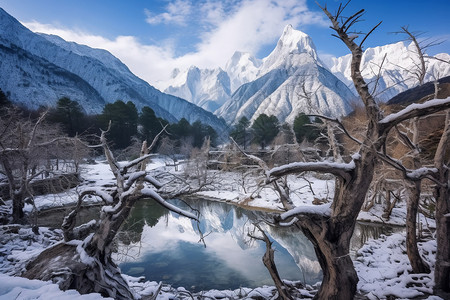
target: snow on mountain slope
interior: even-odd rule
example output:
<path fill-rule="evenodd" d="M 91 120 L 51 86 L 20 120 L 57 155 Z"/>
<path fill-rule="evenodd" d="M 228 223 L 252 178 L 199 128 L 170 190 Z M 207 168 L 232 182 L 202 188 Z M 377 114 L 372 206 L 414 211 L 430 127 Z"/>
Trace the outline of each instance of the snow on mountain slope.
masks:
<path fill-rule="evenodd" d="M 235 122 L 243 116 L 254 120 L 259 114 L 275 115 L 282 122 L 292 122 L 299 112 L 325 114 L 331 116 L 341 116 L 350 112 L 350 102 L 354 97 L 351 91 L 333 75 L 323 67 L 323 63 L 319 60 L 313 41 L 308 35 L 287 25 L 275 48 L 266 58 L 259 60 L 247 53 L 236 51 L 225 67 L 226 74 L 221 69 L 209 70 L 192 67 L 187 71 L 182 73 L 176 71 L 174 76 L 165 92 L 182 97 L 207 109 L 218 108 L 214 113 L 231 124 Z"/>
<path fill-rule="evenodd" d="M 196 67 L 192 67 L 186 72 L 177 74 L 173 79 L 172 85 L 165 89 L 164 92 L 187 100 L 206 110 L 213 112 L 229 99 L 231 94 L 230 89 L 230 79 L 227 73 L 220 68 L 214 69 L 200 69 Z"/>
<path fill-rule="evenodd" d="M 415 73 L 418 68 L 419 61 L 416 50 L 413 43 L 408 45 L 404 42 L 398 42 L 398 43 L 366 49 L 363 54 L 361 65 L 362 74 L 368 83 L 371 93 L 376 88 L 374 95 L 378 99 L 382 101 L 387 101 L 399 93 L 418 85 L 418 80 Z M 450 55 L 444 53 L 436 55 L 441 61 L 434 59 L 426 59 L 427 71 L 425 78 L 425 82 L 431 81 L 445 76 L 450 75 L 450 64 L 442 61 L 450 61 Z M 330 70 L 340 79 L 349 86 L 350 89 L 356 93 L 350 75 L 351 54 L 337 58 L 333 58 L 333 65 L 330 66 Z M 381 75 L 379 80 L 377 81 L 378 75 Z M 382 68 L 380 73 L 380 66 Z"/>
<path fill-rule="evenodd" d="M 282 35 L 278 41 L 274 50 L 264 59 L 261 67 L 258 71 L 258 77 L 263 75 L 274 69 L 281 69 L 279 68 L 287 69 L 293 66 L 298 66 L 298 57 L 308 57 L 304 55 L 299 55 L 303 53 L 306 54 L 319 64 L 322 65 L 318 58 L 315 46 L 311 38 L 306 34 L 293 28 L 292 25 L 287 25 L 284 30 Z"/>
<path fill-rule="evenodd" d="M 28 86 L 18 85 L 14 86 L 10 84 L 0 86 L 4 92 L 12 96 L 11 100 L 31 107 L 32 103 L 41 103 L 42 99 L 46 99 L 45 105 L 54 105 L 61 96 L 61 91 L 68 97 L 79 102 L 88 113 L 100 113 L 104 104 L 118 100 L 134 102 L 139 109 L 146 105 L 151 107 L 157 115 L 173 122 L 185 117 L 190 123 L 199 120 L 210 125 L 220 132 L 226 130 L 226 125 L 212 114 L 180 98 L 165 94 L 156 89 L 130 72 L 128 68 L 117 59 L 105 50 L 94 49 L 73 43 L 69 43 L 56 36 L 41 35 L 33 33 L 0 8 L 0 42 L 4 49 L 20 49 L 20 51 L 11 52 L 7 59 L 18 62 L 16 69 L 24 69 L 28 72 L 16 72 L 19 81 L 28 76 L 32 79 L 29 85 L 34 87 L 34 91 L 30 91 Z M 72 78 L 71 80 L 53 79 L 54 72 L 49 71 L 49 75 L 40 76 L 40 70 L 44 70 L 43 63 L 59 68 L 58 75 Z M 8 82 L 6 67 L 11 66 L 10 62 L 2 61 L 0 67 L 0 82 Z M 19 53 L 29 58 L 26 62 L 22 60 Z M 79 84 L 73 84 L 73 81 L 81 82 L 80 87 L 81 91 L 77 90 Z M 72 81 L 68 86 L 64 86 L 65 81 Z M 59 86 L 52 85 L 53 81 L 59 82 Z"/>
<path fill-rule="evenodd" d="M 224 103 L 230 99 L 233 92 L 243 84 L 256 79 L 262 62 L 256 59 L 248 53 L 236 52 L 225 66 L 225 71 L 220 68 L 210 69 L 203 69 L 193 66 L 183 72 L 177 69 L 174 70 L 172 78 L 166 82 L 167 88 L 163 89 L 165 93 L 183 98 L 209 111 L 213 112 L 220 108 Z"/>
<path fill-rule="evenodd" d="M 48 107 L 54 106 L 56 100 L 68 95 L 73 99 L 79 99 L 79 103 L 84 109 L 86 113 L 91 114 L 101 110 L 105 104 L 104 100 L 95 89 L 91 87 L 88 83 L 78 76 L 47 61 L 21 49 L 14 45 L 9 45 L 0 38 L 0 87 L 7 95 L 11 100 L 22 99 L 25 101 L 14 101 L 24 104 L 28 107 L 33 109 L 37 109 L 41 106 Z"/>
<path fill-rule="evenodd" d="M 230 78 L 230 87 L 233 94 L 241 85 L 256 79 L 260 68 L 262 63 L 262 61 L 255 58 L 249 53 L 236 51 L 231 58 L 226 64 L 225 69 Z"/>
<path fill-rule="evenodd" d="M 316 113 L 339 117 L 345 115 L 351 111 L 350 102 L 354 99 L 354 95 L 343 83 L 324 67 L 318 59 L 314 44 L 309 36 L 292 28 L 289 24 L 285 29 L 276 47 L 269 56 L 265 58 L 258 72 L 256 80 L 243 85 L 233 94 L 231 99 L 220 108 L 215 114 L 223 118 L 229 123 L 234 123 L 244 116 L 251 120 L 255 119 L 262 113 L 276 116 L 280 122 L 287 122 L 292 123 L 297 115 L 301 112 L 308 113 Z"/>

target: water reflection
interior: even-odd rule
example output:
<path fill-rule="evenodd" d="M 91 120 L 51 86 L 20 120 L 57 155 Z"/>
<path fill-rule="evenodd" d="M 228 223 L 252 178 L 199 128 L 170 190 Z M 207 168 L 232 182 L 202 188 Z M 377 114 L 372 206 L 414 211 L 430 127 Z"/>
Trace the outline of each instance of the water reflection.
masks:
<path fill-rule="evenodd" d="M 264 243 L 249 238 L 248 232 L 254 230 L 252 223 L 261 219 L 264 214 L 249 211 L 226 204 L 207 201 L 190 201 L 189 205 L 201 212 L 199 228 L 205 237 L 206 248 L 201 242 L 196 223 L 186 218 L 165 211 L 149 200 L 137 204 L 132 213 L 120 236 L 120 240 L 115 257 L 124 273 L 135 276 L 145 276 L 147 280 L 164 281 L 177 287 L 182 286 L 195 291 L 209 289 L 233 289 L 241 286 L 254 287 L 266 284 L 274 285 L 261 260 L 265 250 Z M 275 258 L 282 279 L 301 280 L 311 284 L 321 280 L 321 273 L 312 246 L 303 235 L 296 233 L 290 228 L 276 228 L 265 226 L 266 230 L 274 240 Z M 175 204 L 181 207 L 186 206 L 179 201 Z M 139 219 L 144 218 L 144 223 Z"/>
<path fill-rule="evenodd" d="M 264 218 L 264 213 L 248 211 L 228 204 L 199 200 L 190 202 L 190 205 L 201 212 L 201 220 L 199 227 L 205 236 L 206 248 L 199 241 L 197 223 L 183 217 L 170 213 L 159 205 L 148 200 L 138 202 L 118 235 L 117 252 L 114 256 L 124 273 L 135 276 L 145 276 L 147 280 L 163 281 L 176 286 L 182 286 L 194 291 L 210 289 L 233 289 L 241 286 L 254 287 L 266 284 L 273 285 L 268 272 L 263 265 L 261 259 L 265 249 L 264 243 L 250 239 L 247 234 L 255 228 L 250 223 Z M 321 271 L 312 246 L 302 233 L 294 228 L 263 227 L 274 241 L 275 259 L 282 278 L 301 281 L 311 284 L 321 280 Z M 382 234 L 404 231 L 404 227 L 383 226 L 371 223 L 358 223 L 351 241 L 351 254 L 354 259 L 357 250 L 369 239 L 377 238 Z M 41 211 L 38 221 L 40 226 L 59 228 L 64 217 L 70 210 L 70 208 Z M 77 225 L 98 217 L 99 207 L 88 207 L 81 210 L 77 218 Z M 186 209 L 186 205 L 179 201 L 175 204 Z"/>

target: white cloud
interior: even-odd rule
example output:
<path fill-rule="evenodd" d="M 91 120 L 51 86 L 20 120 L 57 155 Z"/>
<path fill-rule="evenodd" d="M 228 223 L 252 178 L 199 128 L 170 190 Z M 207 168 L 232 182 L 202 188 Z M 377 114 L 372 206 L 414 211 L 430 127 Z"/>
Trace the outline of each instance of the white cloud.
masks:
<path fill-rule="evenodd" d="M 150 24 L 161 24 L 159 23 L 169 24 L 186 25 L 187 19 L 191 13 L 192 9 L 192 5 L 190 1 L 180 0 L 175 0 L 174 2 L 170 2 L 166 7 L 167 11 L 159 14 L 154 14 L 146 8 L 145 13 L 147 17 L 146 22 Z"/>
<path fill-rule="evenodd" d="M 73 41 L 77 43 L 87 45 L 93 48 L 106 49 L 128 66 L 128 67 L 134 74 L 147 81 L 151 84 L 157 86 L 156 82 L 168 76 L 171 70 L 176 67 L 172 45 L 167 41 L 166 45 L 162 46 L 145 45 L 139 42 L 138 38 L 131 36 L 119 36 L 112 40 L 96 35 L 91 34 L 77 30 L 66 29 L 46 24 L 42 24 L 35 22 L 25 23 L 23 25 L 35 32 L 40 32 L 57 35 L 68 41 Z"/>
<path fill-rule="evenodd" d="M 265 0 L 233 0 L 227 1 L 207 0 L 193 3 L 185 0 L 175 0 L 167 5 L 166 12 L 156 15 L 147 12 L 147 22 L 170 22 L 180 25 L 188 25 L 187 20 L 194 20 L 196 28 L 204 30 L 200 33 L 200 42 L 194 45 L 195 51 L 176 57 L 177 41 L 170 37 L 157 46 L 142 44 L 137 37 L 129 36 L 119 36 L 114 39 L 109 39 L 93 34 L 71 29 L 65 29 L 51 25 L 46 25 L 35 22 L 23 24 L 33 31 L 55 34 L 68 41 L 72 41 L 92 47 L 106 49 L 128 66 L 132 72 L 156 87 L 162 88 L 174 68 L 185 69 L 192 65 L 203 67 L 223 67 L 236 50 L 257 53 L 261 48 L 270 44 L 275 44 L 285 26 L 291 24 L 296 28 L 310 24 L 327 25 L 321 13 L 312 12 L 308 10 L 305 0 L 281 0 L 277 1 Z"/>
<path fill-rule="evenodd" d="M 295 27 L 311 24 L 318 24 L 323 25 L 327 24 L 321 13 L 314 13 L 309 11 L 306 5 L 306 1 L 292 0 L 279 1 L 261 0 L 242 0 L 234 7 L 231 12 L 218 5 L 214 2 L 208 2 L 211 9 L 204 13 L 211 19 L 214 16 L 221 21 L 211 30 L 203 33 L 195 55 L 188 56 L 192 59 L 197 60 L 196 65 L 203 66 L 214 65 L 219 66 L 223 66 L 236 50 L 250 52 L 254 54 L 258 52 L 263 46 L 270 44 L 274 44 L 280 36 L 285 26 L 291 24 Z"/>

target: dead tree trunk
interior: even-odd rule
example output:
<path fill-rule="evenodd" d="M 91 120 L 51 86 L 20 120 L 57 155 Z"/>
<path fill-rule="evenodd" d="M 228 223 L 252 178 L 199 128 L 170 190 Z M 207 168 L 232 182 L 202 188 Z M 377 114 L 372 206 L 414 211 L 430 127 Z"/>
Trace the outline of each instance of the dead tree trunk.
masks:
<path fill-rule="evenodd" d="M 80 194 L 77 207 L 65 219 L 62 226 L 66 242 L 46 250 L 35 260 L 27 266 L 27 271 L 22 275 L 31 279 L 52 280 L 58 283 L 61 289 L 75 288 L 81 293 L 87 293 L 96 292 L 115 299 L 134 299 L 135 296 L 122 276 L 119 269 L 111 259 L 113 240 L 119 229 L 128 216 L 136 201 L 143 198 L 152 199 L 168 209 L 190 218 L 197 219 L 195 215 L 184 211 L 168 203 L 155 191 L 163 185 L 146 173 L 146 162 L 149 157 L 148 152 L 156 144 L 156 140 L 162 132 L 158 134 L 150 147 L 143 143 L 140 157 L 128 163 L 119 163 L 114 157 L 107 144 L 105 130 L 101 136 L 101 143 L 112 172 L 116 180 L 116 187 L 110 192 L 104 192 L 99 189 L 86 189 Z M 77 214 L 83 200 L 86 195 L 93 195 L 101 198 L 105 203 L 101 210 L 100 220 L 86 225 L 82 231 L 79 227 L 75 230 L 73 221 Z M 69 240 L 86 235 L 86 229 L 90 229 L 95 231 L 82 240 Z"/>
<path fill-rule="evenodd" d="M 265 242 L 266 250 L 264 254 L 262 259 L 263 263 L 267 269 L 277 289 L 279 295 L 279 299 L 287 300 L 291 300 L 293 299 L 289 294 L 288 288 L 281 279 L 280 274 L 279 276 L 278 270 L 275 264 L 274 254 L 274 250 L 272 248 L 272 243 L 266 234 L 257 223 L 253 225 L 262 233 L 262 237 L 257 237 L 249 234 L 249 236 L 255 239 Z"/>
<path fill-rule="evenodd" d="M 416 181 L 411 184 L 409 188 L 410 192 L 407 201 L 406 233 L 406 245 L 407 253 L 412 269 L 412 273 L 430 273 L 430 268 L 424 261 L 420 255 L 418 248 L 417 241 L 417 216 L 419 204 L 420 196 L 420 190 L 421 181 Z"/>
<path fill-rule="evenodd" d="M 438 171 L 437 176 L 438 183 L 435 188 L 436 210 L 435 214 L 436 218 L 436 230 L 437 248 L 435 270 L 435 289 L 438 295 L 442 296 L 444 298 L 450 297 L 450 160 L 445 161 L 446 154 L 448 155 L 448 149 L 450 142 L 450 111 L 447 111 L 444 131 L 442 135 L 435 155 L 434 164 Z"/>
<path fill-rule="evenodd" d="M 358 277 L 349 254 L 349 240 L 355 227 L 346 222 L 347 226 L 343 226 L 338 229 L 330 230 L 325 218 L 315 215 L 307 216 L 303 215 L 297 224 L 305 235 L 314 245 L 315 252 L 323 273 L 323 277 L 321 286 L 314 299 L 353 299 L 356 292 Z M 338 232 L 343 233 L 338 236 Z"/>
<path fill-rule="evenodd" d="M 339 178 L 335 191 L 335 196 L 331 205 L 326 204 L 321 206 L 307 207 L 297 207 L 281 215 L 280 221 L 298 225 L 313 244 L 320 264 L 323 270 L 324 276 L 322 284 L 315 299 L 353 299 L 356 292 L 358 278 L 349 254 L 350 239 L 353 233 L 357 217 L 363 204 L 374 174 L 375 165 L 378 157 L 382 156 L 385 147 L 387 135 L 391 129 L 402 121 L 428 114 L 450 107 L 450 98 L 405 109 L 396 114 L 384 118 L 376 102 L 369 92 L 368 87 L 361 74 L 360 67 L 362 56 L 362 45 L 367 37 L 379 24 L 367 34 L 359 45 L 355 43 L 356 36 L 348 34 L 350 27 L 358 22 L 365 10 L 361 10 L 347 18 L 340 16 L 346 6 L 341 5 L 335 15 L 331 15 L 326 8 L 322 8 L 332 23 L 332 28 L 352 53 L 351 74 L 355 87 L 364 105 L 368 121 L 364 140 L 360 144 L 359 151 L 352 156 L 352 161 L 348 163 L 332 163 L 328 162 L 294 163 L 274 168 L 266 172 L 268 183 L 286 175 L 309 171 L 313 171 L 332 174 Z"/>
<path fill-rule="evenodd" d="M 337 193 L 331 205 L 327 204 L 321 206 L 307 207 L 298 207 L 281 215 L 281 221 L 287 221 L 293 217 L 297 218 L 296 223 L 312 243 L 323 272 L 323 279 L 322 284 L 315 298 L 320 299 L 352 299 L 356 292 L 358 278 L 349 254 L 350 240 L 354 230 L 357 216 L 364 202 L 366 193 L 369 187 L 374 167 L 374 154 L 369 151 L 362 151 L 362 157 L 348 164 L 312 163 L 299 163 L 273 169 L 268 172 L 269 178 L 276 178 L 287 174 L 315 169 L 317 171 L 328 172 L 340 177 L 341 186 L 336 188 Z"/>

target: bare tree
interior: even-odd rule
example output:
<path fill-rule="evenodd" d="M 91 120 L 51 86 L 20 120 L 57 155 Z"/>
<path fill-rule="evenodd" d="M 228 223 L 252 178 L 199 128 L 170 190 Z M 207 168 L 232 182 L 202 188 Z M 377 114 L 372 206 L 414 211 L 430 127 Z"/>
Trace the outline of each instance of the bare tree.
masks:
<path fill-rule="evenodd" d="M 64 137 L 62 133 L 57 126 L 48 126 L 45 122 L 46 112 L 44 112 L 35 120 L 23 117 L 21 111 L 13 107 L 3 111 L 0 120 L 0 171 L 8 185 L 9 193 L 9 198 L 12 199 L 13 207 L 12 214 L 13 222 L 18 223 L 26 222 L 24 212 L 24 201 L 27 197 L 32 199 L 34 195 L 32 184 L 33 181 L 41 177 L 48 177 L 58 171 L 59 164 L 60 160 L 68 158 L 74 166 L 74 170 L 77 170 L 78 160 L 76 156 L 80 153 L 77 149 L 82 147 L 82 144 L 77 137 L 73 138 Z M 58 167 L 53 168 L 54 163 Z"/>
<path fill-rule="evenodd" d="M 274 252 L 275 252 L 272 247 L 272 243 L 265 232 L 259 225 L 260 224 L 255 223 L 254 226 L 258 229 L 262 236 L 257 236 L 253 234 L 249 233 L 248 234 L 251 238 L 262 241 L 266 244 L 266 250 L 264 254 L 262 259 L 264 264 L 268 271 L 275 285 L 278 292 L 278 299 L 287 300 L 291 300 L 293 299 L 290 294 L 288 288 L 282 280 L 279 274 L 275 263 Z"/>
<path fill-rule="evenodd" d="M 444 297 L 450 297 L 450 263 L 450 160 L 448 156 L 450 140 L 450 111 L 448 110 L 446 114 L 445 127 L 437 148 L 434 158 L 434 166 L 437 170 L 435 177 L 437 181 L 434 194 L 436 201 L 436 210 L 435 214 L 437 229 L 436 234 L 437 244 L 437 248 L 435 270 L 435 288 L 436 292 Z"/>
<path fill-rule="evenodd" d="M 163 186 L 154 177 L 150 176 L 146 170 L 147 161 L 150 157 L 149 152 L 155 145 L 158 138 L 162 132 L 156 136 L 152 144 L 148 147 L 144 141 L 140 155 L 137 159 L 124 163 L 119 163 L 109 148 L 105 136 L 108 131 L 103 131 L 100 139 L 102 147 L 111 170 L 116 180 L 114 188 L 108 192 L 99 188 L 85 189 L 80 193 L 77 206 L 65 219 L 62 226 L 65 238 L 65 243 L 61 243 L 42 252 L 28 267 L 23 276 L 36 279 L 57 281 L 61 289 L 75 288 L 81 293 L 97 292 L 116 299 L 135 299 L 134 295 L 121 275 L 119 270 L 111 258 L 113 241 L 120 227 L 127 218 L 134 204 L 140 199 L 149 198 L 170 210 L 192 219 L 197 219 L 196 215 L 182 210 L 164 200 L 156 191 Z M 74 220 L 84 199 L 89 196 L 99 197 L 105 204 L 101 210 L 99 221 L 92 221 L 74 229 Z"/>
<path fill-rule="evenodd" d="M 196 179 L 199 187 L 208 183 L 208 159 L 210 147 L 210 139 L 206 138 L 201 148 L 202 149 L 195 148 L 191 149 L 190 158 L 186 165 L 185 170 L 184 168 L 185 177 L 190 177 Z"/>
<path fill-rule="evenodd" d="M 178 172 L 179 162 L 179 155 L 176 150 L 176 142 L 168 137 L 169 136 L 166 136 L 162 137 L 160 145 L 158 149 L 158 153 L 165 155 L 166 157 L 172 161 L 172 163 L 171 163 L 167 161 L 165 165 L 173 165 L 176 172 L 177 170 Z"/>
<path fill-rule="evenodd" d="M 417 224 L 416 222 L 419 205 L 421 194 L 421 178 L 416 179 L 415 177 L 412 178 L 407 176 L 407 172 L 403 172 L 406 181 L 408 186 L 407 190 L 407 205 L 406 228 L 406 243 L 407 253 L 412 269 L 412 273 L 430 273 L 430 268 L 424 261 L 420 255 L 417 244 L 417 237 L 416 233 L 417 229 Z M 412 120 L 413 126 L 413 134 L 412 141 L 405 133 L 401 132 L 396 126 L 396 131 L 400 141 L 402 141 L 410 150 L 406 157 L 410 158 L 411 169 L 418 169 L 422 166 L 419 155 L 420 151 L 418 140 L 419 131 L 417 127 L 418 125 L 418 119 Z"/>
<path fill-rule="evenodd" d="M 402 26 L 400 32 L 393 32 L 396 34 L 401 34 L 406 35 L 406 40 L 411 42 L 414 46 L 414 55 L 418 60 L 416 62 L 413 58 L 412 62 L 415 68 L 407 69 L 402 69 L 411 74 L 417 81 L 419 85 L 425 84 L 425 77 L 427 73 L 427 67 L 428 59 L 435 59 L 437 58 L 427 56 L 426 53 L 427 49 L 442 43 L 442 41 L 434 40 L 430 41 L 429 39 L 422 39 L 422 41 L 419 41 L 419 37 L 424 33 L 422 32 L 412 32 L 408 26 Z M 448 63 L 450 62 L 444 61 L 442 61 Z"/>
<path fill-rule="evenodd" d="M 430 269 L 420 256 L 417 245 L 416 231 L 417 227 L 416 220 L 420 201 L 422 180 L 427 176 L 431 176 L 436 181 L 436 194 L 439 186 L 443 184 L 448 186 L 445 180 L 445 176 L 441 177 L 436 174 L 432 175 L 425 173 L 425 176 L 410 176 L 404 166 L 393 163 L 393 166 L 402 171 L 404 178 L 409 183 L 406 224 L 407 232 L 407 253 L 414 273 L 429 273 Z M 419 42 L 417 37 L 421 34 L 411 32 L 405 25 L 400 33 L 406 34 L 408 40 L 413 43 L 417 60 L 413 69 L 407 71 L 411 72 L 418 81 L 419 85 L 423 85 L 427 71 L 426 57 L 425 53 L 426 49 L 439 43 L 433 42 L 425 44 Z M 396 132 L 399 139 L 409 150 L 408 156 L 412 169 L 419 169 L 423 167 L 420 156 L 421 150 L 419 143 L 419 118 L 414 118 L 407 129 L 411 132 L 412 138 L 410 139 L 407 134 L 401 131 L 396 127 Z M 446 151 L 446 132 L 449 120 L 447 112 L 447 117 L 444 117 L 445 121 L 445 127 L 440 139 L 439 146 L 435 153 L 434 162 L 438 169 L 449 164 L 443 160 Z M 441 284 L 437 284 L 436 288 L 450 292 L 449 282 L 445 287 L 444 283 L 449 277 L 449 269 L 447 269 L 446 279 L 442 280 L 444 275 L 440 272 L 445 268 L 437 265 L 436 284 L 441 280 Z M 418 101 L 436 98 L 446 98 L 450 93 L 440 89 L 438 81 L 435 79 L 434 84 L 435 88 L 433 93 Z M 439 253 L 449 252 L 449 240 L 445 237 L 439 238 L 439 235 L 449 233 L 437 230 L 437 235 L 444 252 L 439 251 Z M 440 229 L 442 230 L 444 223 L 440 223 Z M 445 203 L 441 208 L 445 212 Z M 442 216 L 446 214 L 444 212 L 440 217 L 442 222 Z M 446 266 L 441 260 L 441 265 Z M 438 196 L 435 201 L 439 201 Z M 441 255 L 441 259 L 445 256 Z"/>
<path fill-rule="evenodd" d="M 450 107 L 450 99 L 429 101 L 423 104 L 416 104 L 408 107 L 395 114 L 384 117 L 377 103 L 368 90 L 368 86 L 361 74 L 360 67 L 363 43 L 371 33 L 379 24 L 364 36 L 358 45 L 355 41 L 362 33 L 353 31 L 353 26 L 359 22 L 365 10 L 359 11 L 349 17 L 344 18 L 342 14 L 348 3 L 340 6 L 335 14 L 331 14 L 326 7 L 321 7 L 330 20 L 336 37 L 343 41 L 352 54 L 351 73 L 354 85 L 364 105 L 367 118 L 366 132 L 360 143 L 360 147 L 349 162 L 345 163 L 329 162 L 293 163 L 274 168 L 266 172 L 267 182 L 271 182 L 283 176 L 308 171 L 313 171 L 332 174 L 339 178 L 336 185 L 335 196 L 332 203 L 313 207 L 297 207 L 280 215 L 280 222 L 286 222 L 299 226 L 309 240 L 313 243 L 318 259 L 323 271 L 323 279 L 322 284 L 315 298 L 320 299 L 353 299 L 356 292 L 358 278 L 349 254 L 350 239 L 353 233 L 357 218 L 365 199 L 374 174 L 375 167 L 380 155 L 383 155 L 387 137 L 391 129 L 401 122 L 413 118 L 433 113 Z"/>

